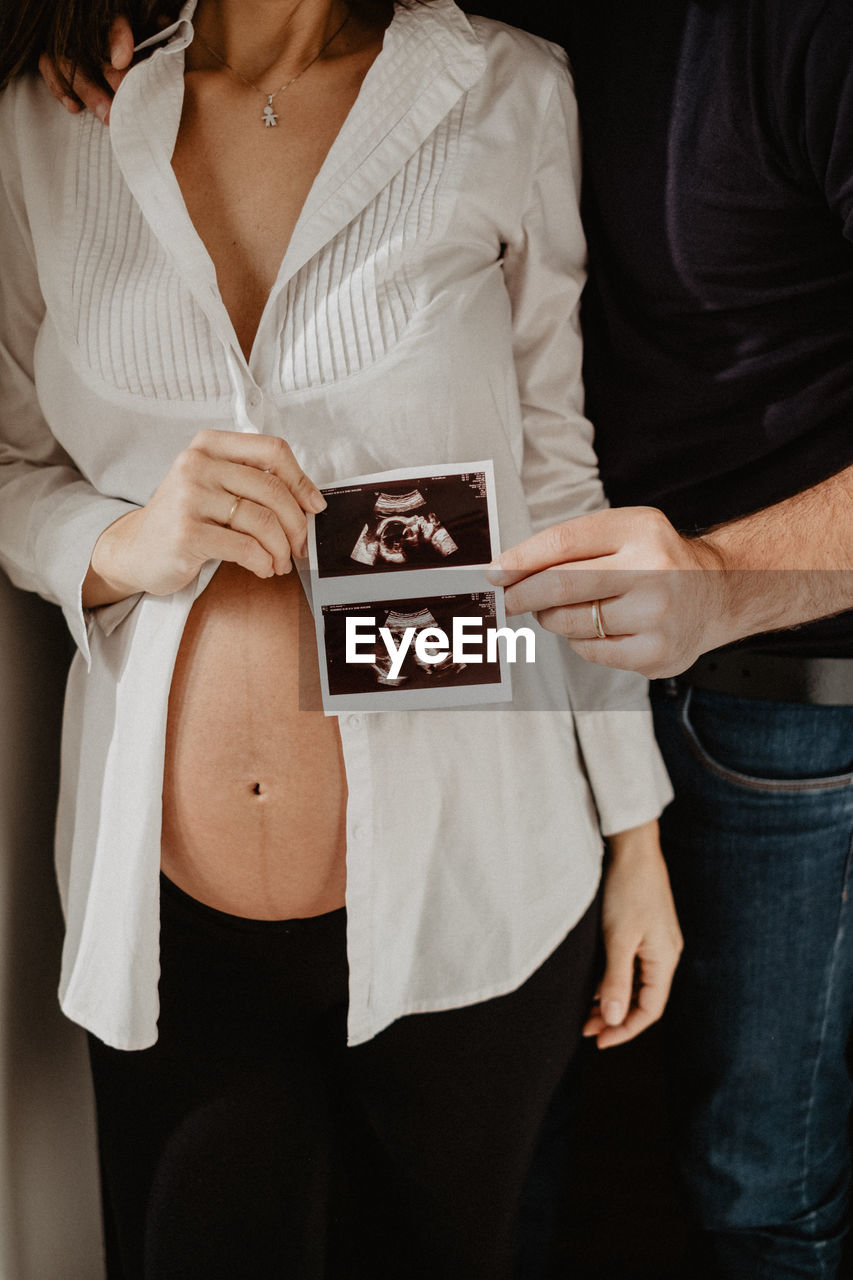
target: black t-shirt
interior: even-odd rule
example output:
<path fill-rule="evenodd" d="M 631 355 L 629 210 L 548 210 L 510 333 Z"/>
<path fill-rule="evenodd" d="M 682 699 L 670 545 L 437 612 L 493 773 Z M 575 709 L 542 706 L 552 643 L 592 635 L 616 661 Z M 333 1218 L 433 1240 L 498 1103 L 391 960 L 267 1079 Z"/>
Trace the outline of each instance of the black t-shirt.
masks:
<path fill-rule="evenodd" d="M 614 503 L 660 506 L 682 531 L 695 532 L 790 496 L 853 463 L 853 9 L 847 0 L 566 0 L 560 11 L 499 1 L 488 12 L 565 44 L 576 79 L 584 144 L 583 210 L 590 250 L 590 279 L 583 301 L 587 401 L 607 492 Z M 756 647 L 825 654 L 853 654 L 853 613 L 755 642 Z"/>

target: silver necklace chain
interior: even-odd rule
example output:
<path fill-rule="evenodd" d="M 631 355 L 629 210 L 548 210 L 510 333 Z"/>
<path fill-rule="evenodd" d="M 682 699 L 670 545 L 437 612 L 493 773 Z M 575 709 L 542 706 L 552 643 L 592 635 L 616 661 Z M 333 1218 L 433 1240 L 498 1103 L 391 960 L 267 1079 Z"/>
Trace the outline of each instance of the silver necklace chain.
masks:
<path fill-rule="evenodd" d="M 241 81 L 268 100 L 261 118 L 266 127 L 276 127 L 278 117 L 273 108 L 273 100 L 282 92 L 291 86 L 305 74 L 316 62 L 342 31 L 350 19 L 352 11 L 349 9 L 344 20 L 321 46 L 314 56 L 297 74 L 293 76 L 272 93 L 268 93 L 233 66 L 216 50 L 209 45 L 199 33 L 195 31 L 195 36 L 208 52 Z"/>

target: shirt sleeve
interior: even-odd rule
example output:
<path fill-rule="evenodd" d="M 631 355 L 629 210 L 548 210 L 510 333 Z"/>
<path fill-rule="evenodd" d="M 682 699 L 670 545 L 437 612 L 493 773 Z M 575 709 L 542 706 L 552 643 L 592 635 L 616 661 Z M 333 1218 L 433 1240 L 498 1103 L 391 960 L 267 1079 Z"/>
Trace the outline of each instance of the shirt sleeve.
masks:
<path fill-rule="evenodd" d="M 802 64 L 794 57 L 788 63 L 791 79 L 783 96 L 790 118 L 786 121 L 789 131 L 802 141 L 808 165 L 830 209 L 840 220 L 844 237 L 853 243 L 853 25 L 848 0 L 825 0 L 812 27 Z"/>
<path fill-rule="evenodd" d="M 585 277 L 586 250 L 579 210 L 580 150 L 577 110 L 571 80 L 566 68 L 557 66 L 539 115 L 539 135 L 529 195 L 517 234 L 504 250 L 504 272 L 512 307 L 515 362 L 524 424 L 524 452 L 522 476 L 534 531 L 607 505 L 598 473 L 591 425 L 584 415 L 579 304 Z M 654 738 L 645 679 L 637 674 L 600 667 L 583 660 L 565 643 L 564 652 L 581 751 L 605 836 L 656 818 L 673 794 Z"/>
<path fill-rule="evenodd" d="M 95 542 L 105 528 L 134 507 L 127 502 L 103 496 L 81 476 L 52 433 L 40 410 L 34 376 L 36 345 L 45 310 L 38 277 L 35 251 L 28 223 L 23 185 L 14 148 L 13 86 L 2 95 L 0 118 L 0 565 L 16 585 L 61 606 L 73 637 L 88 664 L 90 660 L 86 617 L 80 596 Z"/>

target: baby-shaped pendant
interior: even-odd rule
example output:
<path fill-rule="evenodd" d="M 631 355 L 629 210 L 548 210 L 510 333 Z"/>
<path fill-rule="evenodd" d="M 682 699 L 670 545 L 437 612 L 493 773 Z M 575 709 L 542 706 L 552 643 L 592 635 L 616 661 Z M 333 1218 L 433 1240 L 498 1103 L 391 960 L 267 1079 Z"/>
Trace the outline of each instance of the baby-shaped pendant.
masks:
<path fill-rule="evenodd" d="M 274 111 L 272 103 L 273 101 L 273 95 L 269 95 L 267 104 L 264 109 L 262 118 L 266 127 L 277 127 L 277 115 Z"/>

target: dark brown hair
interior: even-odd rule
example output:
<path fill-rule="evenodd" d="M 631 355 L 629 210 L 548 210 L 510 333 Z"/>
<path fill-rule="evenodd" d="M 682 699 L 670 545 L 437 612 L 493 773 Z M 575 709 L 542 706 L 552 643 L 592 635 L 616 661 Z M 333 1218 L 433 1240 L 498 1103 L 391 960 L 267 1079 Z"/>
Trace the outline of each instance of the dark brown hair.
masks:
<path fill-rule="evenodd" d="M 122 12 L 130 20 L 135 39 L 139 41 L 155 31 L 154 15 L 174 7 L 168 0 L 86 0 L 3 0 L 0 10 L 0 90 L 15 74 L 35 68 L 40 54 L 44 52 L 58 65 L 57 71 L 70 93 L 68 80 L 78 68 L 96 82 L 104 84 L 101 71 L 102 64 L 109 59 L 109 33 L 114 19 Z M 70 69 L 68 79 L 62 75 L 63 61 Z"/>

